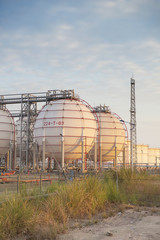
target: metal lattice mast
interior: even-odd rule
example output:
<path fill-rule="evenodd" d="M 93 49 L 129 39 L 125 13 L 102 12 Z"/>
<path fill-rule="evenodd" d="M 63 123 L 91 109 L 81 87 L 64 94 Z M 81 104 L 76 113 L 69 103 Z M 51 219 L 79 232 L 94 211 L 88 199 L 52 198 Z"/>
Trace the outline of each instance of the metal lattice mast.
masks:
<path fill-rule="evenodd" d="M 131 97 L 130 114 L 130 156 L 131 168 L 133 169 L 134 166 L 136 166 L 137 160 L 137 144 L 136 127 L 136 110 L 135 93 L 135 80 L 131 78 Z"/>
<path fill-rule="evenodd" d="M 28 170 L 29 166 L 33 160 L 33 148 L 32 150 L 33 142 L 33 128 L 34 124 L 37 114 L 37 103 L 30 101 L 33 97 L 33 96 L 29 94 L 25 95 L 22 94 L 21 97 L 21 121 L 20 128 L 21 126 L 20 135 L 20 168 L 24 165 L 26 166 L 26 170 Z M 24 97 L 28 101 L 24 102 L 23 101 Z"/>

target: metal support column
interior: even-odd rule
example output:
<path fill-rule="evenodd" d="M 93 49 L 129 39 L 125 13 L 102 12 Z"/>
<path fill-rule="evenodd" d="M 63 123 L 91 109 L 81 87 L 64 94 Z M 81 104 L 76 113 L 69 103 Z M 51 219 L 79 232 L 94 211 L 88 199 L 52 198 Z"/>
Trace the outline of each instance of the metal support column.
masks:
<path fill-rule="evenodd" d="M 117 168 L 117 146 L 115 141 L 115 155 L 114 164 L 114 168 Z"/>
<path fill-rule="evenodd" d="M 100 165 L 99 166 L 101 170 L 102 168 L 102 136 L 100 136 L 100 150 L 99 148 L 100 154 Z"/>
<path fill-rule="evenodd" d="M 83 174 L 85 171 L 85 147 L 84 138 L 82 137 L 81 145 L 82 147 L 82 168 L 81 169 Z"/>
<path fill-rule="evenodd" d="M 44 172 L 45 168 L 45 130 L 44 128 L 43 136 L 43 140 L 42 144 L 43 146 L 43 150 L 42 163 L 42 169 Z"/>
<path fill-rule="evenodd" d="M 97 170 L 97 139 L 95 139 L 94 148 L 94 169 Z"/>
<path fill-rule="evenodd" d="M 20 124 L 20 158 L 19 169 L 21 172 L 22 166 L 22 130 L 23 116 L 23 93 L 21 96 L 21 109 Z"/>
<path fill-rule="evenodd" d="M 6 169 L 8 172 L 9 168 L 10 156 L 10 151 L 8 151 L 6 159 Z"/>
<path fill-rule="evenodd" d="M 13 154 L 13 148 L 12 141 L 10 141 L 10 145 L 9 156 L 9 170 L 13 169 L 12 168 Z"/>
<path fill-rule="evenodd" d="M 37 103 L 33 101 L 36 101 L 36 97 L 35 96 L 33 100 L 33 95 L 29 94 L 22 94 L 21 97 L 21 115 L 20 122 L 21 120 L 20 127 L 20 169 L 24 164 L 26 167 L 27 172 L 28 170 L 28 168 L 32 165 L 33 161 L 33 132 L 34 124 L 37 114 Z"/>
<path fill-rule="evenodd" d="M 39 168 L 39 160 L 41 159 L 40 154 L 41 154 L 39 150 L 39 147 L 36 142 L 36 169 L 38 172 Z"/>
<path fill-rule="evenodd" d="M 61 144 L 61 155 L 62 153 L 61 158 L 61 163 L 62 169 L 63 171 L 65 166 L 64 159 L 64 137 L 62 133 Z"/>
<path fill-rule="evenodd" d="M 29 94 L 27 94 L 27 98 L 26 111 L 27 115 L 26 124 L 26 165 L 25 163 L 26 167 L 27 172 L 29 168 L 29 151 L 30 139 L 30 135 L 29 137 L 30 133 L 30 107 L 29 98 Z"/>
<path fill-rule="evenodd" d="M 33 143 L 33 170 L 37 169 L 36 168 L 36 157 L 37 145 L 35 141 Z"/>
<path fill-rule="evenodd" d="M 123 152 L 123 168 L 126 168 L 126 147 L 124 145 Z"/>
<path fill-rule="evenodd" d="M 17 159 L 16 157 L 17 149 L 14 141 L 14 163 L 13 170 L 15 170 L 17 165 Z"/>

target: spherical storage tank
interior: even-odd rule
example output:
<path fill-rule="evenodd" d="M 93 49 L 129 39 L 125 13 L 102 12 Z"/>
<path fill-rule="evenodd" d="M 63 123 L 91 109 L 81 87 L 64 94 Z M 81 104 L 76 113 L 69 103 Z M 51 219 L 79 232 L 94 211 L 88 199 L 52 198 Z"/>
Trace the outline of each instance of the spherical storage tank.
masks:
<path fill-rule="evenodd" d="M 14 124 L 13 120 L 8 110 L 4 110 L 0 109 L 0 157 L 5 155 L 8 151 L 10 147 L 10 142 L 13 141 L 14 141 L 15 137 Z"/>
<path fill-rule="evenodd" d="M 114 159 L 115 159 L 115 148 L 116 150 L 116 151 L 117 157 L 122 150 L 123 150 L 125 143 L 126 135 L 126 131 L 122 122 L 121 122 L 119 116 L 111 112 L 107 106 L 101 106 L 101 105 L 97 107 L 96 106 L 95 111 L 99 120 L 100 135 L 100 139 L 102 148 L 102 160 L 103 162 L 110 161 Z"/>
<path fill-rule="evenodd" d="M 61 161 L 62 156 L 62 152 L 61 143 L 64 139 L 64 153 L 65 163 L 71 162 L 73 160 L 77 159 L 81 159 L 82 155 L 82 138 L 84 142 L 85 153 L 87 153 L 93 146 L 97 131 L 96 119 L 95 118 L 89 107 L 84 104 L 78 99 L 58 99 L 60 100 L 53 101 L 43 107 L 38 116 L 36 120 L 34 132 L 35 139 L 42 150 L 42 145 L 45 138 L 45 149 L 46 155 L 51 156 L 57 160 L 57 161 Z"/>

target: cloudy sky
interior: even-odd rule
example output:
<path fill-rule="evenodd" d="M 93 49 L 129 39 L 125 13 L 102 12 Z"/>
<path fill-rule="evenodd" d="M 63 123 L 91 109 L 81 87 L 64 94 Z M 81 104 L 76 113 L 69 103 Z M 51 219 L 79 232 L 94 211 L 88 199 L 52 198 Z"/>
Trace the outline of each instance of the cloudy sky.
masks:
<path fill-rule="evenodd" d="M 136 81 L 137 134 L 139 144 L 148 144 L 153 147 L 160 147 L 160 13 L 160 0 L 154 0 L 44 0 L 0 0 L 0 94 L 32 92 L 46 91 L 50 89 L 74 89 L 79 96 L 93 106 L 104 104 L 110 106 L 111 110 L 121 116 L 124 120 L 129 121 L 130 117 L 129 113 L 130 103 L 130 78 L 133 76 Z"/>

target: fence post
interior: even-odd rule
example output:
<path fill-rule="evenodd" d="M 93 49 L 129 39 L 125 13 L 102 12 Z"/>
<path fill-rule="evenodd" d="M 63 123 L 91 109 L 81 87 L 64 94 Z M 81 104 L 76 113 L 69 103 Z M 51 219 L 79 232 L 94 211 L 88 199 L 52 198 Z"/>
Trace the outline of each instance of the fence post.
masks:
<path fill-rule="evenodd" d="M 118 178 L 118 173 L 116 169 L 116 187 L 118 192 L 119 187 Z"/>
<path fill-rule="evenodd" d="M 17 193 L 18 195 L 20 188 L 19 190 L 20 184 L 20 173 L 17 177 Z"/>
<path fill-rule="evenodd" d="M 42 173 L 40 173 L 40 194 L 42 191 Z"/>

